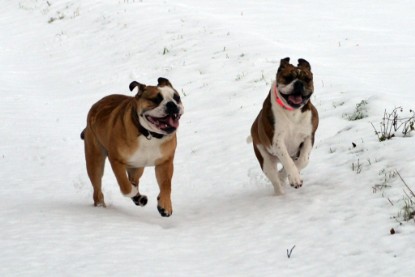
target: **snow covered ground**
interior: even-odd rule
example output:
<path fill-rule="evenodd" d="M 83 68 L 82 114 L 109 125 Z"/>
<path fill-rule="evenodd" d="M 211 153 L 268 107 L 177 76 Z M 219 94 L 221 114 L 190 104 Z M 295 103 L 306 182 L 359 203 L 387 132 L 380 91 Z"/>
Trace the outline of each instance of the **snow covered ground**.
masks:
<path fill-rule="evenodd" d="M 415 249 L 415 221 L 402 221 L 402 211 L 408 190 L 394 172 L 398 170 L 410 188 L 415 189 L 415 137 L 399 137 L 379 143 L 370 121 L 378 128 L 384 111 L 402 106 L 406 114 L 415 107 L 413 88 L 415 36 L 414 1 L 355 1 L 259 1 L 129 0 L 109 1 L 5 0 L 0 5 L 0 140 L 0 276 L 381 276 L 413 276 Z M 82 142 L 79 138 L 90 106 L 105 95 L 112 93 L 130 94 L 128 86 L 132 80 L 154 85 L 159 76 L 168 77 L 182 95 L 185 111 L 179 131 L 172 196 L 174 213 L 170 218 L 161 218 L 156 208 L 158 189 L 152 168 L 146 170 L 141 183 L 142 192 L 149 197 L 149 204 L 141 209 L 122 196 L 108 165 L 102 182 L 108 208 L 95 208 L 92 204 L 92 188 L 86 173 Z M 320 113 L 320 123 L 310 164 L 302 173 L 304 185 L 299 191 L 288 187 L 284 196 L 276 197 L 268 180 L 262 174 L 246 137 L 274 78 L 280 59 L 288 56 L 293 59 L 304 58 L 311 63 L 315 78 L 315 93 L 312 100 Z M 356 121 L 349 120 L 359 103 L 367 117 Z M 295 245 L 289 259 L 286 254 Z"/>

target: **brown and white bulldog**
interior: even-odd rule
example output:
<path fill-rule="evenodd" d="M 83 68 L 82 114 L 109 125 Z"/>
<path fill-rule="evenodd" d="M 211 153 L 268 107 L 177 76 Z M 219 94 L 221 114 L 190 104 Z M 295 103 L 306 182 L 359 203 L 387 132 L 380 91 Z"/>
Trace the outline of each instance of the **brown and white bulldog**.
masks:
<path fill-rule="evenodd" d="M 310 65 L 305 59 L 299 59 L 297 66 L 290 64 L 290 58 L 285 58 L 280 61 L 280 65 L 276 75 L 276 79 L 273 83 L 269 93 L 264 102 L 262 109 L 253 123 L 251 130 L 251 135 L 255 154 L 263 171 L 274 187 L 275 193 L 279 195 L 284 193 L 284 187 L 287 177 L 291 186 L 297 189 L 303 185 L 303 181 L 300 176 L 300 171 L 308 164 L 309 156 L 313 146 L 315 133 L 319 122 L 317 109 L 311 103 L 310 98 L 314 91 L 313 84 L 313 76 Z M 282 164 L 282 169 L 278 170 L 278 164 Z"/>
<path fill-rule="evenodd" d="M 167 79 L 159 77 L 157 86 L 147 86 L 134 81 L 128 86 L 132 92 L 137 86 L 139 92 L 133 97 L 117 94 L 106 96 L 91 107 L 87 117 L 87 125 L 81 134 L 81 138 L 85 141 L 85 155 L 88 175 L 94 189 L 93 198 L 95 206 L 105 206 L 104 198 L 101 188 L 101 180 L 104 170 L 105 161 L 108 156 L 111 166 L 123 195 L 131 198 L 136 205 L 144 207 L 147 203 L 147 196 L 139 194 L 139 179 L 142 175 L 145 167 L 155 166 L 156 178 L 159 186 L 160 192 L 157 198 L 158 202 L 157 208 L 161 216 L 167 217 L 172 214 L 171 191 L 171 184 L 173 173 L 173 161 L 177 142 L 176 131 L 179 126 L 179 120 L 184 110 L 179 94 Z"/>

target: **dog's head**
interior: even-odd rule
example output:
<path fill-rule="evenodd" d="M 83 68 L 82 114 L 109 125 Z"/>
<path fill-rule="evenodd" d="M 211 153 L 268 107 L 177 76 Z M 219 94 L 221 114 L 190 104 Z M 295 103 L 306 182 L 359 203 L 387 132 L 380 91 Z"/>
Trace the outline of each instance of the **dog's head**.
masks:
<path fill-rule="evenodd" d="M 314 90 L 313 83 L 313 76 L 309 62 L 303 59 L 298 59 L 298 64 L 299 65 L 295 66 L 289 63 L 290 59 L 289 57 L 280 60 L 280 65 L 277 72 L 276 79 L 277 88 L 278 96 L 289 106 L 295 109 L 303 107 L 309 100 Z"/>
<path fill-rule="evenodd" d="M 176 131 L 179 125 L 179 120 L 184 111 L 181 99 L 178 93 L 173 87 L 169 80 L 164 78 L 158 78 L 158 82 L 157 86 L 146 86 L 135 81 L 130 84 L 129 88 L 132 92 L 137 87 L 138 91 L 135 97 L 137 114 L 140 124 L 149 131 L 164 135 L 171 134 Z"/>

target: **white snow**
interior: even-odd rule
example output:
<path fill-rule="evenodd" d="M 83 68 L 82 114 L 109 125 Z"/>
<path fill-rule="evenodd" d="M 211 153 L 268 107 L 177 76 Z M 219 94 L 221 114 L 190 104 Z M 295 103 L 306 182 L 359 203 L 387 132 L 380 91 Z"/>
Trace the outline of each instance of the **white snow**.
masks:
<path fill-rule="evenodd" d="M 412 276 L 415 269 L 415 222 L 401 219 L 405 185 L 396 176 L 388 179 L 388 188 L 373 190 L 397 169 L 411 189 L 415 190 L 415 138 L 399 136 L 384 142 L 379 142 L 370 123 L 378 127 L 384 111 L 400 106 L 406 111 L 415 108 L 415 96 L 413 89 L 415 36 L 414 1 L 405 0 L 389 1 L 323 1 L 259 1 L 129 0 L 109 1 L 5 0 L 0 5 L 0 140 L 0 276 L 334 276 Z M 103 187 L 107 208 L 93 207 L 92 187 L 86 173 L 82 141 L 78 136 L 85 126 L 87 113 L 92 104 L 110 93 L 133 94 L 127 89 L 131 80 L 154 85 L 161 76 L 169 79 L 181 95 L 185 108 L 178 134 L 172 197 L 174 213 L 171 218 L 162 218 L 155 207 L 158 191 L 153 168 L 147 168 L 141 182 L 141 192 L 150 197 L 146 208 L 137 207 L 121 194 L 108 163 L 103 180 Z M 251 124 L 262 106 L 281 59 L 289 56 L 294 63 L 299 57 L 310 61 L 314 73 L 315 91 L 312 100 L 320 113 L 320 123 L 309 166 L 301 173 L 305 185 L 298 190 L 287 187 L 285 196 L 275 196 L 271 185 L 261 171 L 250 144 L 245 143 Z M 362 100 L 367 101 L 367 117 L 352 122 L 346 118 Z M 289 259 L 286 254 L 295 245 Z M 397 234 L 389 234 L 392 227 Z"/>

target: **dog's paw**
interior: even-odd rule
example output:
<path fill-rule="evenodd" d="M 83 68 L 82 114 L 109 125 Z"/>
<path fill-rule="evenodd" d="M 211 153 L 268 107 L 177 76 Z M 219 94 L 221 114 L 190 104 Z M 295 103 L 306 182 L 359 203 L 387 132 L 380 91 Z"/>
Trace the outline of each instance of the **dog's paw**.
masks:
<path fill-rule="evenodd" d="M 101 202 L 95 202 L 94 205 L 96 207 L 102 207 L 106 208 L 106 205 L 104 201 L 99 201 Z"/>
<path fill-rule="evenodd" d="M 172 211 L 170 212 L 169 212 L 165 209 L 158 205 L 157 208 L 159 212 L 162 217 L 170 217 L 172 215 Z"/>
<path fill-rule="evenodd" d="M 295 184 L 291 184 L 292 187 L 296 189 L 300 188 L 300 186 L 301 188 L 303 184 L 302 180 L 300 183 Z"/>
<path fill-rule="evenodd" d="M 160 196 L 157 197 L 158 203 L 157 208 L 159 212 L 162 217 L 167 217 L 171 216 L 173 211 L 172 212 L 172 207 L 171 202 L 169 198 L 164 200 L 160 198 Z"/>
<path fill-rule="evenodd" d="M 131 198 L 134 203 L 138 206 L 141 206 L 142 207 L 146 205 L 148 201 L 148 200 L 147 196 L 138 194 L 137 195 Z"/>
<path fill-rule="evenodd" d="M 301 180 L 300 176 L 297 172 L 297 174 L 288 175 L 289 182 L 292 188 L 293 186 L 296 189 L 301 188 L 303 184 L 303 180 Z"/>

